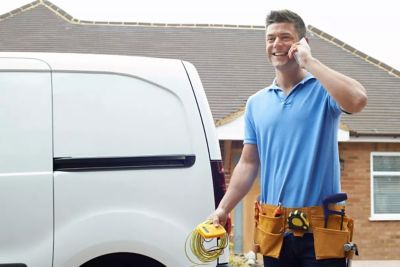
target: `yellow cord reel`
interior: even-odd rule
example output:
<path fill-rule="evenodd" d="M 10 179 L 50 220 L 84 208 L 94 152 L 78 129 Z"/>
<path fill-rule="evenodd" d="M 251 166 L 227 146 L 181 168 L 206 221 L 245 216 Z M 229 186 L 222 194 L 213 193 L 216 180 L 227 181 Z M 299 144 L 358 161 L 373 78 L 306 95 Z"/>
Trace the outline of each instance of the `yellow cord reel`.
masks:
<path fill-rule="evenodd" d="M 187 257 L 193 264 L 198 265 L 203 265 L 210 262 L 214 261 L 221 255 L 228 244 L 228 235 L 223 227 L 221 226 L 216 227 L 211 220 L 207 220 L 196 227 L 188 236 L 185 243 L 185 252 Z M 188 240 L 190 243 L 190 248 L 192 252 L 197 258 L 201 263 L 196 262 L 192 260 L 189 256 L 187 252 L 187 246 Z M 207 243 L 211 243 L 215 237 L 217 240 L 217 246 L 206 246 Z"/>

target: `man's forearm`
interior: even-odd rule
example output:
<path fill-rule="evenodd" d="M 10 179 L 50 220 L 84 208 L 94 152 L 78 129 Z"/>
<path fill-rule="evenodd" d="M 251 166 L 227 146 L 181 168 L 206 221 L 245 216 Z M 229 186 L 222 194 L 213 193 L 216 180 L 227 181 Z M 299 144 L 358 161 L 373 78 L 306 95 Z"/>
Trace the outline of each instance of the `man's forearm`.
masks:
<path fill-rule="evenodd" d="M 231 177 L 230 183 L 227 191 L 220 203 L 218 208 L 223 210 L 225 213 L 229 213 L 243 197 L 247 194 L 251 187 L 257 175 L 258 169 L 258 164 L 253 164 L 250 166 L 246 165 L 246 163 L 239 163 L 235 169 Z"/>
<path fill-rule="evenodd" d="M 334 70 L 328 67 L 315 58 L 311 58 L 305 63 L 305 68 L 308 71 L 321 82 L 328 92 L 340 105 L 344 110 L 351 113 L 355 113 L 361 111 L 365 106 L 367 102 L 367 97 L 365 88 L 357 81 Z"/>

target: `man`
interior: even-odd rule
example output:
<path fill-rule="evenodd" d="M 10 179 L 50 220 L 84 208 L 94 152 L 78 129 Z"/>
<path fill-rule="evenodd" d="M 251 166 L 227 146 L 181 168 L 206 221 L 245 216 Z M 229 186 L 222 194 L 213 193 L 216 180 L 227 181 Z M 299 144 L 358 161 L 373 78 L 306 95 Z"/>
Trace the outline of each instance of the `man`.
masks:
<path fill-rule="evenodd" d="M 306 27 L 300 16 L 288 10 L 271 11 L 266 20 L 266 51 L 269 61 L 275 69 L 276 75 L 272 85 L 251 96 L 247 102 L 245 114 L 245 130 L 244 145 L 241 157 L 232 175 L 229 187 L 219 206 L 211 216 L 215 225 L 224 224 L 229 213 L 250 189 L 257 175 L 260 165 L 260 203 L 284 208 L 321 206 L 324 197 L 340 192 L 340 170 L 337 139 L 337 134 L 341 112 L 354 113 L 361 111 L 367 103 L 366 91 L 360 83 L 353 79 L 337 72 L 326 66 L 312 56 L 306 37 Z M 264 256 L 264 266 L 294 267 L 299 266 L 345 266 L 345 258 L 317 260 L 314 251 L 313 234 L 308 232 L 299 236 L 285 230 L 283 234 L 283 244 L 277 257 Z"/>

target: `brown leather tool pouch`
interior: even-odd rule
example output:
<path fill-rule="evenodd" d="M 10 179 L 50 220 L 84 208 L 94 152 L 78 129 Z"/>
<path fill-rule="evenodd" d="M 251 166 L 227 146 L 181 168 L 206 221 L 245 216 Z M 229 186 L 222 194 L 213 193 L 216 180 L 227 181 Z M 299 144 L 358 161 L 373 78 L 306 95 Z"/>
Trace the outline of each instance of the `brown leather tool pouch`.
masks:
<path fill-rule="evenodd" d="M 344 249 L 344 244 L 351 242 L 353 229 L 353 220 L 345 216 L 343 219 L 343 225 L 341 216 L 335 215 L 330 215 L 326 229 L 324 226 L 324 216 L 318 216 L 312 217 L 311 221 L 314 238 L 315 255 L 317 260 L 323 259 L 342 258 L 346 257 L 350 257 L 352 253 L 346 253 Z"/>
<path fill-rule="evenodd" d="M 259 208 L 257 208 L 258 203 L 256 203 L 255 225 L 254 234 L 254 239 L 255 245 L 258 249 L 257 253 L 258 252 L 265 256 L 276 258 L 280 258 L 279 257 L 283 242 L 283 236 L 285 224 L 284 216 L 278 217 L 273 217 L 272 214 L 262 212 Z"/>

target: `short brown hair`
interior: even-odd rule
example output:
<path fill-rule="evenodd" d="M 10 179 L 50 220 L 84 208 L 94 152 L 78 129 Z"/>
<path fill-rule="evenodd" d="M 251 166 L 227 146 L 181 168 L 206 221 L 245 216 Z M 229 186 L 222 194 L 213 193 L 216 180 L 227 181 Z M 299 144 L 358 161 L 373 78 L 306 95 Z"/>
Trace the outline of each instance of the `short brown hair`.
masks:
<path fill-rule="evenodd" d="M 304 22 L 302 18 L 297 14 L 289 10 L 285 9 L 286 10 L 273 10 L 267 15 L 266 20 L 266 28 L 270 25 L 274 23 L 285 23 L 283 22 L 293 23 L 298 34 L 300 39 L 306 36 L 306 27 Z"/>

